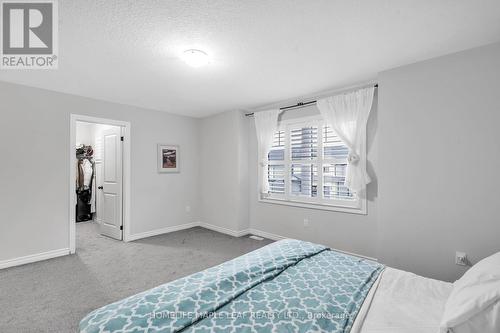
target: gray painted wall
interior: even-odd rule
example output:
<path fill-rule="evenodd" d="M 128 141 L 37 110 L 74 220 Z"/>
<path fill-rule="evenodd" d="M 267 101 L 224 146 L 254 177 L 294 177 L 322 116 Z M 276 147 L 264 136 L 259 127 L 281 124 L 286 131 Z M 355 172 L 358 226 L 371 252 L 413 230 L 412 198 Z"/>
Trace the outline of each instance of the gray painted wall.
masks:
<path fill-rule="evenodd" d="M 473 262 L 500 250 L 500 221 L 498 212 L 500 181 L 498 174 L 500 167 L 500 43 L 383 72 L 379 77 L 379 127 L 378 131 L 379 151 L 378 175 L 379 183 L 379 220 L 378 255 L 384 263 L 432 277 L 453 281 L 465 271 L 459 266 L 454 265 L 455 250 L 464 250 Z"/>
<path fill-rule="evenodd" d="M 241 112 L 225 112 L 201 120 L 200 129 L 200 144 L 201 150 L 200 173 L 200 181 L 201 189 L 200 194 L 201 214 L 203 222 L 235 231 L 240 231 L 248 228 L 248 137 L 246 120 Z"/>
<path fill-rule="evenodd" d="M 198 134 L 200 120 L 153 111 L 33 88 L 0 82 L 1 119 L 0 148 L 2 155 L 0 178 L 0 260 L 10 259 L 68 247 L 68 207 L 69 201 L 68 186 L 68 158 L 70 113 L 81 114 L 132 122 L 131 133 L 132 139 L 131 154 L 131 217 L 133 234 L 199 220 L 198 174 L 199 158 Z M 157 143 L 179 144 L 181 151 L 181 174 L 157 174 Z M 188 214 L 185 208 L 188 204 L 192 208 Z"/>

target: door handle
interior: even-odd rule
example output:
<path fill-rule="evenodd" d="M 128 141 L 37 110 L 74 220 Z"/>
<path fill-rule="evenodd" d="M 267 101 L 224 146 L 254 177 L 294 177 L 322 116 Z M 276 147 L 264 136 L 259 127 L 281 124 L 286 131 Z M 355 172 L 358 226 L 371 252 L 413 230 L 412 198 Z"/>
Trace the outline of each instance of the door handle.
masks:
<path fill-rule="evenodd" d="M 97 188 L 102 190 L 103 188 L 103 186 L 97 186 L 99 187 Z"/>

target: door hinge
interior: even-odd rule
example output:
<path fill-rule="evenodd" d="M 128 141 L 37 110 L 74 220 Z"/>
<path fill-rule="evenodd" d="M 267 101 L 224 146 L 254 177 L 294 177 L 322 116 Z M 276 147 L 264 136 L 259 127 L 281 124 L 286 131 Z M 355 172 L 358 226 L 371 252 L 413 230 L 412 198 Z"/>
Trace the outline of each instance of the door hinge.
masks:
<path fill-rule="evenodd" d="M 121 141 L 124 141 L 124 137 L 122 135 L 121 137 Z"/>
<path fill-rule="evenodd" d="M 120 230 L 123 230 L 123 226 L 120 226 Z"/>

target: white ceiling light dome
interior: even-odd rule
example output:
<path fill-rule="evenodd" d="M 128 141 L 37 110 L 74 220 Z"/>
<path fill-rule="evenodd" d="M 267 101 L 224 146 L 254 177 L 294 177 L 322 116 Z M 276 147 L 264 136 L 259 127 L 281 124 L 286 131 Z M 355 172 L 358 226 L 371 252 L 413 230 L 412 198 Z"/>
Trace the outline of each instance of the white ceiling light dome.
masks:
<path fill-rule="evenodd" d="M 197 49 L 189 49 L 183 52 L 183 61 L 188 65 L 195 68 L 201 67 L 207 65 L 209 62 L 209 58 L 208 54 L 201 50 Z"/>

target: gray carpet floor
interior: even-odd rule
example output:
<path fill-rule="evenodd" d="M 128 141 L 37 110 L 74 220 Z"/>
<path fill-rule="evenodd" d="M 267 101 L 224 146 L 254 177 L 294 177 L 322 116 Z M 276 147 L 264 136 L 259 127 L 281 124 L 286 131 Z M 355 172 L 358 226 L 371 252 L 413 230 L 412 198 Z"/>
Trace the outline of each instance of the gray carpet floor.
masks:
<path fill-rule="evenodd" d="M 75 332 L 81 319 L 92 310 L 145 290 L 218 264 L 271 243 L 269 240 L 257 241 L 244 237 L 236 238 L 198 227 L 127 243 L 113 240 L 98 234 L 96 223 L 91 222 L 77 223 L 77 250 L 76 254 L 17 267 L 0 270 L 0 333 L 40 332 Z"/>

